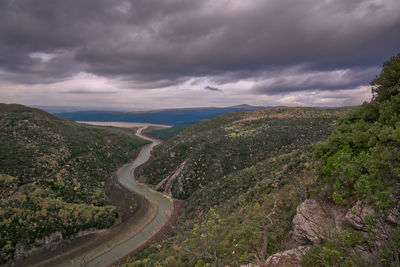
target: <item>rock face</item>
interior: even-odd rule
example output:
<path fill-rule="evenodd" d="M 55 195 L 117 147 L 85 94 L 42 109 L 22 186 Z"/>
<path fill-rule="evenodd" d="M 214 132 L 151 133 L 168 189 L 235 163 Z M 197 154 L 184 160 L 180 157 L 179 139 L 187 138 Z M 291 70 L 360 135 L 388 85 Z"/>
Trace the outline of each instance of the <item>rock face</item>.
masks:
<path fill-rule="evenodd" d="M 371 215 L 375 213 L 373 209 L 370 207 L 361 205 L 361 203 L 358 203 L 350 209 L 346 214 L 345 219 L 346 223 L 351 226 L 358 230 L 363 230 L 365 227 L 365 217 L 369 215 Z"/>
<path fill-rule="evenodd" d="M 181 173 L 184 168 L 186 164 L 186 161 L 185 161 L 180 164 L 180 165 L 174 172 L 174 173 L 169 176 L 168 176 L 161 181 L 156 185 L 155 190 L 158 190 L 163 189 L 163 192 L 169 196 L 172 197 L 172 191 L 173 183 Z M 183 185 L 181 179 L 183 178 L 181 177 L 179 178 L 178 179 L 178 191 L 181 192 L 183 191 Z"/>
<path fill-rule="evenodd" d="M 310 246 L 299 246 L 299 247 L 281 252 L 274 254 L 269 257 L 268 258 L 265 263 L 265 266 L 272 267 L 284 266 L 301 267 L 301 263 L 303 255 L 310 249 Z"/>
<path fill-rule="evenodd" d="M 345 222 L 349 225 L 358 230 L 366 231 L 365 222 L 367 216 L 376 214 L 373 208 L 360 202 L 357 202 L 346 214 L 345 218 Z M 395 226 L 400 224 L 400 207 L 396 207 L 391 210 L 388 216 L 384 220 L 384 226 L 388 228 Z"/>
<path fill-rule="evenodd" d="M 296 214 L 293 219 L 292 240 L 295 248 L 274 254 L 267 259 L 264 265 L 269 267 L 284 266 L 300 267 L 302 258 L 311 246 L 319 243 L 324 240 L 332 239 L 347 227 L 351 227 L 367 235 L 367 228 L 365 222 L 367 216 L 376 213 L 371 207 L 360 202 L 356 203 L 351 209 L 347 209 L 332 202 L 313 199 L 307 199 L 298 206 Z M 382 227 L 389 229 L 393 226 L 400 224 L 400 207 L 395 207 L 389 214 L 381 226 L 376 229 L 378 233 L 378 239 L 376 243 L 377 246 L 381 245 L 383 240 L 387 238 L 383 232 Z M 350 254 L 363 259 L 368 262 L 374 262 L 374 257 L 368 244 L 359 244 L 351 249 Z M 250 264 L 242 267 L 259 267 Z"/>
<path fill-rule="evenodd" d="M 297 207 L 297 212 L 293 220 L 293 233 L 292 237 L 295 242 L 300 245 L 305 245 L 319 243 L 322 239 L 327 239 L 333 235 L 342 231 L 344 227 L 342 227 L 346 212 L 344 208 L 329 202 L 323 201 L 319 201 L 315 199 L 307 199 Z"/>

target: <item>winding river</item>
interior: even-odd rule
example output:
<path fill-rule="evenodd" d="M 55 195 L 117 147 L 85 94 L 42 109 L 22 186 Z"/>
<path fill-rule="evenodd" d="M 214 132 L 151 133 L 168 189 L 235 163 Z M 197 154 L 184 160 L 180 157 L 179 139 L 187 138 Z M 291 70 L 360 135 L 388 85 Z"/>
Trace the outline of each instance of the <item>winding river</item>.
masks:
<path fill-rule="evenodd" d="M 125 241 L 89 262 L 86 266 L 106 266 L 111 264 L 126 256 L 134 250 L 142 245 L 156 233 L 158 232 L 168 219 L 168 215 L 172 212 L 172 200 L 164 195 L 151 189 L 144 185 L 136 182 L 134 178 L 134 169 L 147 162 L 150 157 L 152 149 L 156 146 L 161 143 L 161 141 L 142 135 L 142 131 L 149 126 L 147 125 L 142 125 L 135 134 L 139 137 L 151 141 L 151 143 L 142 148 L 137 158 L 131 163 L 125 165 L 118 170 L 117 174 L 119 182 L 126 188 L 144 196 L 157 208 L 156 216 L 148 223 L 136 234 Z"/>

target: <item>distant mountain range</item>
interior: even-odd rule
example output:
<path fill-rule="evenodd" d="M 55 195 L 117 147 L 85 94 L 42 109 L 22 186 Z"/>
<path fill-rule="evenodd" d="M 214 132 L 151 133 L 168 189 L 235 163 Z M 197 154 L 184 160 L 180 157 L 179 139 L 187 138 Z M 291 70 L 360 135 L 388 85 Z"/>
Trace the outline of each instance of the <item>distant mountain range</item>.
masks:
<path fill-rule="evenodd" d="M 203 120 L 218 116 L 226 113 L 238 111 L 251 111 L 272 108 L 270 107 L 243 105 L 236 105 L 238 106 L 222 107 L 213 107 L 193 108 L 171 109 L 144 111 L 121 112 L 117 111 L 79 111 L 71 112 L 53 113 L 57 116 L 61 118 L 77 121 L 105 121 L 128 122 L 140 122 L 175 125 L 189 125 L 197 123 Z"/>

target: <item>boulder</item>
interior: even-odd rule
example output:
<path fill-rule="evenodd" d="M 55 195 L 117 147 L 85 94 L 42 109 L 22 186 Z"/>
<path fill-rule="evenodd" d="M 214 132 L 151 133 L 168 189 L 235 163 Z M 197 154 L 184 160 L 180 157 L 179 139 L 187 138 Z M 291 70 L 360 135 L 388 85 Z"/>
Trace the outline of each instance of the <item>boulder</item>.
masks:
<path fill-rule="evenodd" d="M 387 218 L 387 222 L 395 226 L 398 225 L 400 225 L 400 207 L 398 206 L 394 208 L 393 208 L 389 214 Z"/>
<path fill-rule="evenodd" d="M 293 219 L 293 232 L 292 237 L 295 243 L 302 245 L 314 244 L 319 242 L 324 239 L 328 239 L 333 235 L 338 233 L 344 230 L 342 226 L 346 212 L 345 208 L 326 201 L 319 201 L 315 199 L 307 199 L 297 207 L 297 212 Z"/>
<path fill-rule="evenodd" d="M 364 230 L 365 226 L 365 217 L 369 215 L 373 215 L 375 213 L 373 209 L 369 206 L 365 205 L 363 205 L 359 202 L 349 210 L 348 211 L 345 216 L 345 222 L 354 228 L 358 230 Z"/>
<path fill-rule="evenodd" d="M 301 267 L 301 263 L 303 255 L 310 249 L 310 246 L 299 246 L 299 247 L 274 254 L 269 257 L 268 258 L 265 263 L 265 266 L 272 267 L 284 266 L 291 267 Z"/>

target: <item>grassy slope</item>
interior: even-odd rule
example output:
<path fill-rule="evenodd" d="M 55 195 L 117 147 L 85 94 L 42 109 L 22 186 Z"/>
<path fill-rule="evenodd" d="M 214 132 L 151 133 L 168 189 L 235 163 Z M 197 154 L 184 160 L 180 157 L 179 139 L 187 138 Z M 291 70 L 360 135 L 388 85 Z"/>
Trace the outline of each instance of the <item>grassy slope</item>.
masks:
<path fill-rule="evenodd" d="M 307 195 L 316 175 L 311 145 L 317 141 L 326 139 L 330 134 L 338 117 L 348 112 L 350 109 L 325 110 L 306 108 L 281 108 L 269 110 L 243 113 L 233 113 L 221 116 L 185 129 L 176 136 L 166 142 L 156 150 L 154 161 L 142 170 L 142 174 L 148 176 L 148 182 L 154 184 L 160 182 L 150 177 L 162 177 L 173 172 L 183 161 L 188 161 L 181 174 L 184 182 L 183 192 L 173 191 L 176 197 L 186 198 L 185 207 L 175 228 L 161 245 L 152 245 L 130 260 L 132 266 L 152 266 L 160 262 L 163 266 L 203 266 L 204 262 L 213 262 L 198 255 L 207 250 L 202 243 L 206 238 L 211 245 L 207 249 L 216 248 L 220 263 L 235 266 L 254 261 L 254 253 L 259 251 L 259 246 L 262 242 L 261 236 L 253 233 L 262 230 L 253 224 L 260 221 L 262 216 L 269 212 L 273 205 L 273 194 L 278 198 L 278 204 L 270 232 L 268 254 L 278 251 L 286 247 L 289 237 L 289 232 L 296 207 Z M 209 209 L 213 207 L 221 219 L 212 224 L 213 214 Z M 199 229 L 204 230 L 202 235 L 198 236 Z"/>
<path fill-rule="evenodd" d="M 33 243 L 36 238 L 40 238 L 57 231 L 62 232 L 64 237 L 84 229 L 92 227 L 100 228 L 112 225 L 118 215 L 114 207 L 108 205 L 108 199 L 104 190 L 104 179 L 120 165 L 131 160 L 131 151 L 143 144 L 142 140 L 117 131 L 84 126 L 73 122 L 60 119 L 40 110 L 18 105 L 10 105 L 0 104 L 0 215 L 2 219 L 0 223 L 0 261 L 6 261 L 12 256 L 18 243 L 28 245 Z"/>

